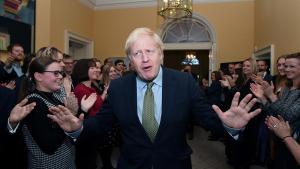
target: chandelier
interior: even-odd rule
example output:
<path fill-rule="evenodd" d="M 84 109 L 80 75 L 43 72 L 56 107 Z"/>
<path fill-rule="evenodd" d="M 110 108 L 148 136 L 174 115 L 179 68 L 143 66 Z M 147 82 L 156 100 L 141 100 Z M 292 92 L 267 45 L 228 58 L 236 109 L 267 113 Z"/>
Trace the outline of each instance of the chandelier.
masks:
<path fill-rule="evenodd" d="M 192 14 L 192 0 L 158 0 L 158 14 L 165 18 L 173 18 L 171 19 L 186 17 L 190 17 Z"/>
<path fill-rule="evenodd" d="M 195 52 L 187 52 L 184 59 L 181 63 L 183 65 L 198 65 L 200 64 L 199 60 L 198 60 Z"/>

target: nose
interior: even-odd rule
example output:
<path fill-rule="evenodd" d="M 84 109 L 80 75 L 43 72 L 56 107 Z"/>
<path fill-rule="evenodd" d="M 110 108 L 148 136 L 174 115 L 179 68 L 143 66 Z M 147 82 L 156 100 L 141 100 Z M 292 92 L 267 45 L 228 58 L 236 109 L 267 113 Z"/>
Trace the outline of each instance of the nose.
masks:
<path fill-rule="evenodd" d="M 142 51 L 142 60 L 143 62 L 147 62 L 149 60 L 149 56 L 147 54 L 146 55 L 144 51 Z"/>
<path fill-rule="evenodd" d="M 66 66 L 65 63 L 61 61 L 60 64 L 60 66 L 65 67 Z"/>

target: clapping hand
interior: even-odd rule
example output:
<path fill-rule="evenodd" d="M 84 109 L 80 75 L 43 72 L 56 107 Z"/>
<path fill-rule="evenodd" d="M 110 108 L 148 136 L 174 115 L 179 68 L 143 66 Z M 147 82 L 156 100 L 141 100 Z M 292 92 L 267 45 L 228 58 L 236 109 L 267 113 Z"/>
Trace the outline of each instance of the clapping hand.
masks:
<path fill-rule="evenodd" d="M 272 131 L 280 138 L 284 138 L 288 136 L 291 136 L 291 130 L 288 121 L 286 121 L 280 116 L 277 118 L 273 116 L 269 116 L 265 119 L 265 123 L 271 131 Z"/>
<path fill-rule="evenodd" d="M 230 88 L 229 89 L 234 86 L 237 84 L 235 83 L 237 79 L 238 76 L 235 76 L 235 78 L 232 78 L 232 77 L 228 75 L 224 75 L 224 79 L 227 80 L 230 86 Z"/>
<path fill-rule="evenodd" d="M 271 98 L 275 96 L 274 91 L 274 86 L 272 80 L 270 84 L 268 82 L 264 81 L 263 81 L 261 85 L 262 85 L 264 93 L 265 96 L 271 99 Z"/>
<path fill-rule="evenodd" d="M 81 101 L 81 108 L 84 112 L 88 112 L 89 109 L 93 106 L 97 99 L 97 95 L 96 93 L 92 93 L 90 96 L 86 97 L 86 95 L 84 95 Z"/>
<path fill-rule="evenodd" d="M 257 83 L 251 83 L 250 85 L 250 89 L 253 94 L 259 99 L 260 103 L 265 104 L 267 101 L 267 99 L 264 94 L 264 90 L 263 86 Z"/>
<path fill-rule="evenodd" d="M 12 64 L 15 60 L 15 57 L 14 57 L 10 55 L 6 58 L 8 59 L 5 61 L 5 67 L 7 68 L 11 68 Z"/>
<path fill-rule="evenodd" d="M 249 121 L 254 117 L 261 112 L 261 109 L 257 109 L 249 113 L 249 112 L 254 105 L 257 101 L 255 98 L 251 99 L 253 95 L 249 94 L 245 97 L 239 102 L 240 93 L 238 91 L 234 96 L 233 100 L 232 101 L 230 109 L 225 112 L 222 111 L 218 106 L 214 105 L 213 106 L 214 111 L 215 111 L 223 123 L 229 127 L 237 129 L 240 129 L 246 126 Z"/>
<path fill-rule="evenodd" d="M 228 80 L 226 78 L 223 80 L 219 80 L 222 87 L 225 88 L 225 87 L 229 89 L 231 88 L 231 86 Z"/>
<path fill-rule="evenodd" d="M 82 125 L 84 118 L 84 114 L 80 114 L 79 118 L 73 115 L 69 109 L 61 105 L 57 105 L 59 106 L 49 108 L 49 110 L 52 114 L 53 115 L 49 114 L 47 116 L 59 125 L 64 131 L 69 132 L 73 132 L 79 130 L 82 126 Z"/>
<path fill-rule="evenodd" d="M 65 99 L 64 102 L 65 106 L 71 111 L 73 115 L 76 115 L 78 112 L 79 107 L 78 105 L 78 101 L 76 97 L 72 91 Z"/>
<path fill-rule="evenodd" d="M 15 89 L 16 85 L 15 80 L 13 80 L 9 81 L 9 82 L 5 84 L 5 87 L 11 89 L 11 90 Z"/>
<path fill-rule="evenodd" d="M 26 104 L 28 101 L 28 99 L 24 99 L 19 103 L 11 110 L 9 118 L 9 123 L 10 123 L 12 127 L 14 127 L 31 112 L 34 108 L 36 104 L 37 103 L 33 102 L 29 104 L 26 105 Z"/>

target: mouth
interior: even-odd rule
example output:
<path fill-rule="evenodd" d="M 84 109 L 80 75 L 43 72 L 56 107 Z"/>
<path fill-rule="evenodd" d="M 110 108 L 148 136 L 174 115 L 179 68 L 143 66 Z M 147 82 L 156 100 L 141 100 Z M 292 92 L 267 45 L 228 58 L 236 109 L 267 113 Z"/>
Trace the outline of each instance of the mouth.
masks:
<path fill-rule="evenodd" d="M 57 81 L 57 84 L 61 86 L 62 84 L 63 86 L 63 82 L 64 81 L 61 80 Z"/>
<path fill-rule="evenodd" d="M 146 71 L 150 71 L 152 68 L 152 66 L 144 66 L 146 67 L 142 67 L 142 70 Z"/>

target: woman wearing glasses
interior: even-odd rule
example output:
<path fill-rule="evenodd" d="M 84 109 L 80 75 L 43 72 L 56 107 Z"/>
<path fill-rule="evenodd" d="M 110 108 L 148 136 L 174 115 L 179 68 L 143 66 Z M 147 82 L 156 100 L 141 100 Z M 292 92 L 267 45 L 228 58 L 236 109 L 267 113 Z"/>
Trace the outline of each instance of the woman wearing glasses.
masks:
<path fill-rule="evenodd" d="M 62 67 L 58 61 L 54 59 L 57 55 L 56 48 L 49 47 L 40 49 L 37 53 L 37 57 L 29 64 L 29 75 L 34 86 L 33 91 L 27 91 L 30 93 L 27 97 L 29 103 L 35 102 L 36 105 L 33 111 L 22 120 L 22 127 L 18 127 L 22 130 L 27 149 L 28 167 L 33 169 L 38 168 L 58 169 L 59 168 L 65 169 L 66 168 L 75 168 L 74 149 L 72 138 L 68 137 L 59 126 L 59 125 L 47 117 L 51 112 L 51 107 L 56 107 L 60 109 L 65 109 L 69 111 L 64 105 L 64 103 L 53 94 L 60 89 L 62 84 Z M 11 114 L 9 120 L 9 121 L 12 126 L 11 130 L 16 127 L 23 117 L 11 118 L 16 114 Z"/>

